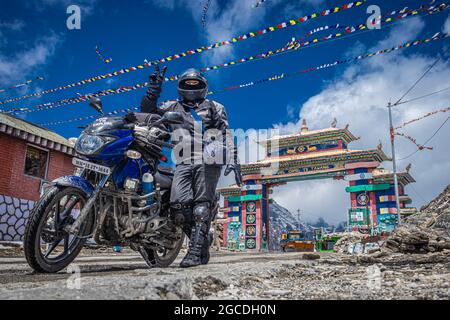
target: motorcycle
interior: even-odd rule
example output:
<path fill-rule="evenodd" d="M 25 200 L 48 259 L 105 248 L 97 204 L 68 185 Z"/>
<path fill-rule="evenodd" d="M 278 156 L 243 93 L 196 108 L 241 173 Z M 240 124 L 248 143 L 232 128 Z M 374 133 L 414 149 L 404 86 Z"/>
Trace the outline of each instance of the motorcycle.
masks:
<path fill-rule="evenodd" d="M 124 117 L 101 117 L 85 128 L 75 143 L 76 156 L 72 161 L 77 169 L 75 175 L 62 177 L 54 181 L 34 207 L 27 223 L 24 239 L 24 249 L 27 262 L 35 271 L 45 273 L 55 273 L 67 267 L 78 255 L 88 239 L 93 238 L 98 245 L 115 246 L 127 246 L 140 253 L 149 267 L 169 267 L 178 255 L 185 237 L 178 217 L 172 217 L 170 211 L 170 191 L 173 178 L 172 173 L 159 167 L 161 161 L 167 161 L 163 152 L 163 147 L 174 148 L 169 142 L 170 136 L 166 126 L 183 122 L 181 114 L 174 112 L 168 112 L 163 116 L 152 115 L 136 122 L 130 122 Z M 89 105 L 103 114 L 101 100 L 92 98 Z"/>

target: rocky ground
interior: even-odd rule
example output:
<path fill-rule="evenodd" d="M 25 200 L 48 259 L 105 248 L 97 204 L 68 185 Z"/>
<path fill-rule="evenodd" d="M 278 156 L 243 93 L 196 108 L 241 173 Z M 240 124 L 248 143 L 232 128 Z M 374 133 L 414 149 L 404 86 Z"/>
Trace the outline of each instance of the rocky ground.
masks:
<path fill-rule="evenodd" d="M 26 263 L 21 246 L 17 244 L 0 244 L 0 299 L 196 299 L 360 299 L 364 300 L 379 299 L 419 299 L 450 300 L 450 190 L 450 186 L 418 214 L 409 218 L 389 237 L 377 240 L 372 246 L 367 246 L 367 236 L 349 234 L 338 243 L 336 249 L 338 253 L 317 254 L 313 253 L 243 253 L 213 252 L 210 265 L 187 269 L 178 269 L 179 258 L 172 267 L 165 269 L 148 269 L 141 258 L 128 249 L 118 255 L 109 248 L 85 248 L 68 271 L 50 275 L 34 274 Z M 354 246 L 364 242 L 364 250 L 355 250 Z"/>
<path fill-rule="evenodd" d="M 266 254 L 224 253 L 213 253 L 210 265 L 187 270 L 178 268 L 176 264 L 168 269 L 147 269 L 141 258 L 129 252 L 116 254 L 108 250 L 94 255 L 88 251 L 76 260 L 73 270 L 80 269 L 80 282 L 76 275 L 63 272 L 53 275 L 34 275 L 22 257 L 0 257 L 0 299 L 365 299 L 450 299 L 450 251 L 420 255 L 412 255 L 379 253 L 372 255 L 317 254 L 287 253 Z"/>

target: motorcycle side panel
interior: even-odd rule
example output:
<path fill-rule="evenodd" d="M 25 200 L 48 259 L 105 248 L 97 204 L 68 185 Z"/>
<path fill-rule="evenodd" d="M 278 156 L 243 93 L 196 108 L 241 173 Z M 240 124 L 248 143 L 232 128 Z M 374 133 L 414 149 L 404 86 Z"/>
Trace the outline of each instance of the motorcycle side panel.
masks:
<path fill-rule="evenodd" d="M 52 182 L 53 184 L 57 186 L 68 187 L 73 187 L 82 190 L 86 195 L 90 197 L 92 194 L 94 190 L 93 186 L 86 180 L 80 177 L 76 176 L 65 176 L 57 179 Z"/>
<path fill-rule="evenodd" d="M 126 178 L 136 179 L 140 180 L 142 176 L 141 173 L 141 166 L 139 162 L 139 161 L 128 159 L 129 160 L 125 161 L 122 165 L 117 167 L 113 173 L 113 179 L 116 186 L 120 189 L 122 189 Z"/>

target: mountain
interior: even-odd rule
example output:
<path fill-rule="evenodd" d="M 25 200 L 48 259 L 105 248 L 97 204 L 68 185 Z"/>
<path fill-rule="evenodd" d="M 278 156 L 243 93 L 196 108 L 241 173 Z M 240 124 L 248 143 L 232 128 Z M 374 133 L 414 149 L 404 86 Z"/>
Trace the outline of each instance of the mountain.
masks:
<path fill-rule="evenodd" d="M 287 231 L 292 230 L 297 230 L 299 229 L 305 232 L 307 236 L 311 237 L 313 232 L 313 228 L 307 223 L 300 218 L 300 221 L 298 221 L 297 217 L 288 210 L 277 203 L 273 201 L 269 208 L 270 214 L 270 250 L 275 251 L 279 251 L 281 250 L 280 246 L 281 234 Z"/>
<path fill-rule="evenodd" d="M 316 223 L 308 223 L 301 219 L 301 216 L 299 222 L 297 215 L 292 213 L 287 209 L 278 204 L 277 202 L 273 201 L 269 208 L 270 210 L 270 250 L 275 251 L 281 250 L 280 246 L 281 234 L 291 230 L 297 230 L 300 228 L 301 231 L 305 232 L 305 236 L 307 240 L 314 240 L 314 229 L 323 228 L 325 233 L 338 232 L 344 232 L 347 227 L 347 222 L 342 222 L 335 226 L 328 223 L 321 217 L 319 217 Z"/>

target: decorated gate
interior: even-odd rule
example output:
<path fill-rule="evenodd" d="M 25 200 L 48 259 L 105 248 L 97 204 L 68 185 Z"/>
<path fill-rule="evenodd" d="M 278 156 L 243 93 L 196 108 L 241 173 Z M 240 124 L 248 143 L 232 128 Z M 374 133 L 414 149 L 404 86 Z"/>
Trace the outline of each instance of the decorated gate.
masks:
<path fill-rule="evenodd" d="M 268 246 L 270 231 L 269 204 L 271 189 L 288 182 L 321 179 L 345 180 L 349 183 L 346 190 L 350 197 L 350 208 L 348 212 L 348 222 L 351 229 L 367 233 L 392 231 L 398 223 L 394 193 L 393 173 L 381 168 L 380 164 L 388 159 L 381 146 L 371 150 L 352 150 L 347 148 L 350 143 L 359 139 L 349 131 L 349 126 L 339 130 L 334 124 L 331 128 L 313 131 L 309 130 L 304 120 L 301 130 L 298 134 L 274 137 L 258 143 L 266 148 L 266 158 L 260 161 L 242 166 L 243 176 L 245 184 L 242 188 L 234 185 L 218 190 L 225 198 L 223 210 L 228 220 L 226 229 L 241 228 L 244 235 L 240 237 L 245 239 L 245 250 L 259 251 Z M 415 208 L 405 208 L 412 201 L 404 192 L 404 186 L 415 181 L 409 173 L 409 165 L 407 170 L 398 174 L 401 214 L 408 214 L 414 212 Z M 224 238 L 234 242 L 236 237 L 227 237 L 228 233 L 224 233 Z"/>

